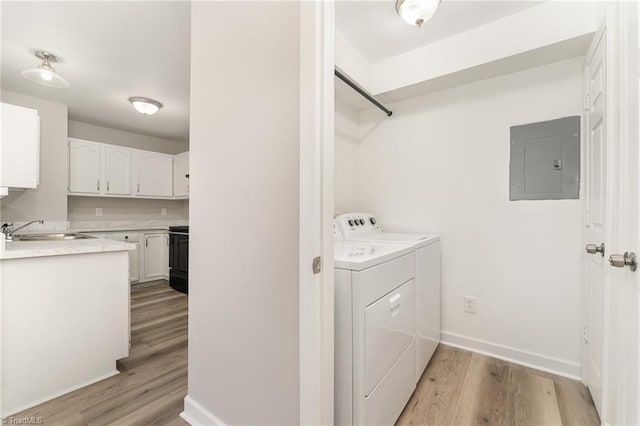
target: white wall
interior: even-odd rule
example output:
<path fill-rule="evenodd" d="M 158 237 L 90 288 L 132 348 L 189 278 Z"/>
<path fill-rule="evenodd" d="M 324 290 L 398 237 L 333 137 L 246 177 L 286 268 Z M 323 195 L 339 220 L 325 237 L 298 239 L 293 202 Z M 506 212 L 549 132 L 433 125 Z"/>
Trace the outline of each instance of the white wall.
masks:
<path fill-rule="evenodd" d="M 376 109 L 360 114 L 361 141 L 358 150 L 360 177 L 361 210 L 374 212 L 388 229 L 432 231 L 442 235 L 442 324 L 443 340 L 576 376 L 580 375 L 582 282 L 581 277 L 582 240 L 582 200 L 509 202 L 509 126 L 582 114 L 582 58 L 566 61 L 418 97 L 392 105 L 393 115 L 390 119 Z M 476 315 L 463 312 L 463 296 L 477 296 Z"/>
<path fill-rule="evenodd" d="M 132 199 L 126 199 L 103 197 L 79 197 L 69 197 L 68 204 L 68 220 L 72 222 L 81 221 L 137 220 L 170 220 L 177 219 L 184 220 L 188 219 L 188 200 Z M 102 216 L 98 217 L 95 213 L 95 208 L 102 208 Z M 161 215 L 163 207 L 166 211 L 166 215 Z"/>
<path fill-rule="evenodd" d="M 335 104 L 335 185 L 335 211 L 336 215 L 357 210 L 361 203 L 359 187 L 358 151 L 359 141 L 358 111 L 336 99 Z"/>
<path fill-rule="evenodd" d="M 21 191 L 12 191 L 1 202 L 1 211 L 0 216 L 3 221 L 26 221 L 40 219 L 47 221 L 67 221 L 67 131 L 68 109 L 66 105 L 9 91 L 3 90 L 1 94 L 2 102 L 18 105 L 38 110 L 40 117 L 40 182 L 38 188 Z"/>
<path fill-rule="evenodd" d="M 188 141 L 178 141 L 144 135 L 77 121 L 69 120 L 69 137 L 83 139 L 133 148 L 138 149 L 164 153 L 172 155 L 188 151 Z"/>
<path fill-rule="evenodd" d="M 214 416 L 228 424 L 297 424 L 299 420 L 299 298 L 298 290 L 299 240 L 299 5 L 295 2 L 193 2 L 192 7 L 190 157 L 190 229 L 189 360 L 188 396 L 185 400 L 185 415 L 192 423 L 209 424 L 216 421 Z"/>

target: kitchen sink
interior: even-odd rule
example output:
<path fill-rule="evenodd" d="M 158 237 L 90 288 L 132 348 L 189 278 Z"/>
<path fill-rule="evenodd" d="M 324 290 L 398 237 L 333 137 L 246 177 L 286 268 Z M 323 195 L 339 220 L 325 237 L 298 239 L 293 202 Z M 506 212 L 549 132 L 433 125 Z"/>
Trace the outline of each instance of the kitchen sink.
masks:
<path fill-rule="evenodd" d="M 71 240 L 90 239 L 97 238 L 86 234 L 76 233 L 48 233 L 46 234 L 20 234 L 12 236 L 13 241 L 58 241 Z"/>

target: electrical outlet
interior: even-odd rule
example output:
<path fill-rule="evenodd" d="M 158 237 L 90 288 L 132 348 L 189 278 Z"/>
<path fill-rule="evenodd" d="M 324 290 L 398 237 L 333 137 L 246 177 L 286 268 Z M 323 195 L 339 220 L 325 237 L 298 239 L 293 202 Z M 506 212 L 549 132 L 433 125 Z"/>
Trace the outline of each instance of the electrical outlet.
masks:
<path fill-rule="evenodd" d="M 476 313 L 476 297 L 466 296 L 464 298 L 464 312 L 471 313 Z"/>
<path fill-rule="evenodd" d="M 101 208 L 96 208 L 95 213 L 97 217 L 99 217 L 103 216 L 103 209 Z"/>
<path fill-rule="evenodd" d="M 167 214 L 167 209 L 165 208 L 161 208 L 161 216 L 166 216 Z"/>

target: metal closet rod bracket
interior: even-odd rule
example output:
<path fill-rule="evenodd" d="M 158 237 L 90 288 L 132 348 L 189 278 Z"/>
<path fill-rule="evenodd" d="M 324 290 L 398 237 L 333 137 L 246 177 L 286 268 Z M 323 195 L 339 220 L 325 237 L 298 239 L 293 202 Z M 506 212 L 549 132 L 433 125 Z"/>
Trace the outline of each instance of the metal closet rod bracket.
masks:
<path fill-rule="evenodd" d="M 381 110 L 386 113 L 387 116 L 390 116 L 394 113 L 383 105 L 377 100 L 368 92 L 343 72 L 336 66 L 334 69 L 334 75 L 344 82 L 374 105 Z"/>

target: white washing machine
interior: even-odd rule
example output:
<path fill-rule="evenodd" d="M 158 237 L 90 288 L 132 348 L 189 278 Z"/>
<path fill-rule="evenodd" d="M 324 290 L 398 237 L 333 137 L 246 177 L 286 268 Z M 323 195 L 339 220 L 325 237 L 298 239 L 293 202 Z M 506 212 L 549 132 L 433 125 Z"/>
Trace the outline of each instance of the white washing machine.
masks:
<path fill-rule="evenodd" d="M 441 286 L 440 266 L 441 250 L 439 236 L 432 234 L 394 233 L 383 232 L 373 215 L 365 213 L 351 213 L 341 215 L 335 218 L 336 238 L 352 241 L 366 241 L 384 243 L 404 244 L 412 246 L 416 253 L 415 277 L 416 285 L 416 362 L 415 381 L 419 380 L 438 345 L 441 338 L 440 332 L 441 328 L 440 320 Z"/>
<path fill-rule="evenodd" d="M 384 243 L 349 241 L 336 241 L 335 246 L 335 425 L 394 425 L 415 388 L 415 250 L 410 246 Z"/>

